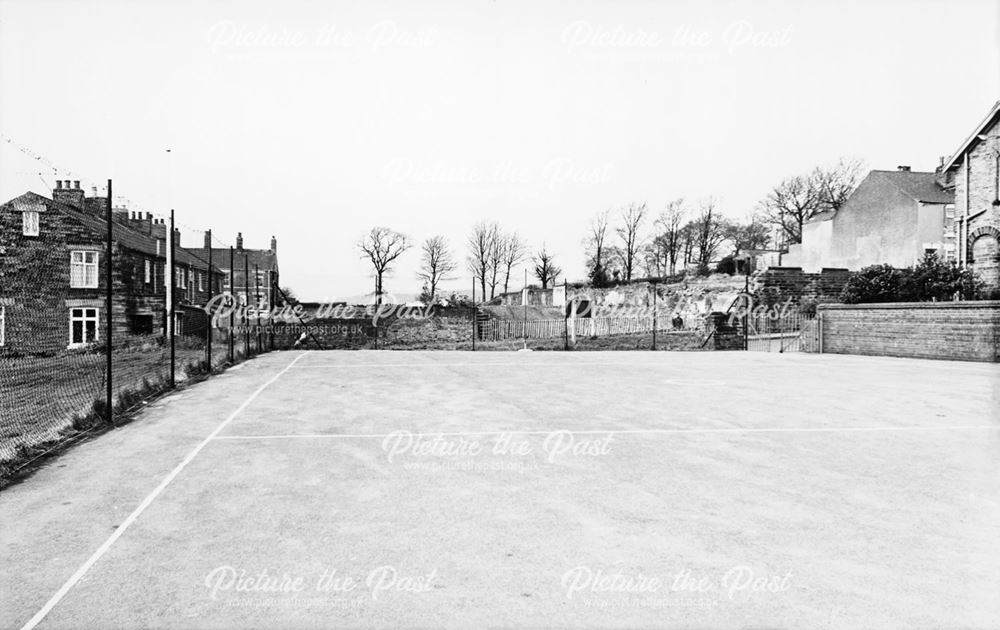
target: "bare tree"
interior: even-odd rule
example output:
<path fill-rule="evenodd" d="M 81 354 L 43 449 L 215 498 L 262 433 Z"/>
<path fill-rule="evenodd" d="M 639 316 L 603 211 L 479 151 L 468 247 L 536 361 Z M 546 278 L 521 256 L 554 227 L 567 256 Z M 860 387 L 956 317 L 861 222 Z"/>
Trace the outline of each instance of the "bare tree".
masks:
<path fill-rule="evenodd" d="M 683 198 L 679 198 L 668 203 L 667 208 L 661 212 L 655 223 L 658 234 L 655 238 L 656 244 L 664 259 L 668 274 L 672 275 L 676 273 L 677 261 L 682 252 L 682 229 L 686 213 Z"/>
<path fill-rule="evenodd" d="M 700 202 L 699 216 L 694 222 L 695 245 L 698 251 L 697 262 L 702 269 L 706 268 L 719 247 L 726 238 L 726 233 L 724 224 L 715 213 L 716 201 L 712 198 L 706 198 Z"/>
<path fill-rule="evenodd" d="M 479 282 L 482 293 L 482 299 L 486 299 L 488 282 L 495 289 L 496 270 L 499 264 L 498 249 L 497 245 L 500 233 L 499 226 L 494 222 L 482 221 L 475 225 L 467 241 L 469 255 L 467 261 L 469 270 L 473 273 L 475 279 Z"/>
<path fill-rule="evenodd" d="M 372 263 L 375 277 L 375 290 L 376 304 L 381 304 L 383 292 L 383 276 L 391 272 L 391 264 L 403 253 L 411 247 L 405 235 L 385 227 L 373 227 L 369 233 L 361 238 L 357 245 L 358 249 L 362 252 L 362 258 L 366 258 Z"/>
<path fill-rule="evenodd" d="M 621 211 L 622 226 L 615 229 L 621 241 L 621 254 L 622 268 L 626 282 L 631 281 L 636 264 L 637 257 L 642 245 L 640 230 L 646 214 L 646 203 L 638 204 L 633 203 Z"/>
<path fill-rule="evenodd" d="M 600 286 L 607 282 L 607 260 L 608 254 L 606 246 L 607 235 L 610 219 L 610 210 L 605 210 L 596 214 L 592 220 L 584 242 L 587 259 L 588 274 L 594 286 Z"/>
<path fill-rule="evenodd" d="M 512 268 L 524 260 L 527 253 L 526 245 L 515 232 L 504 234 L 500 236 L 499 257 L 504 274 L 503 289 L 504 294 L 508 291 Z"/>
<path fill-rule="evenodd" d="M 863 160 L 840 158 L 837 164 L 828 168 L 817 167 L 810 175 L 812 186 L 816 189 L 819 202 L 819 211 L 838 211 L 853 192 L 862 177 L 864 166 Z"/>
<path fill-rule="evenodd" d="M 449 274 L 455 271 L 457 267 L 452 253 L 444 236 L 437 235 L 426 239 L 421 246 L 421 266 L 418 272 L 417 277 L 425 281 L 430 305 L 434 303 L 439 283 L 443 280 L 450 279 Z"/>
<path fill-rule="evenodd" d="M 554 284 L 557 277 L 563 272 L 560 268 L 554 264 L 554 255 L 547 252 L 547 249 L 543 242 L 542 249 L 535 255 L 533 260 L 535 269 L 534 268 L 535 275 L 541 283 L 543 289 L 547 288 L 550 282 Z"/>
<path fill-rule="evenodd" d="M 769 223 L 777 226 L 781 232 L 782 240 L 787 243 L 801 243 L 802 225 L 819 210 L 819 201 L 816 190 L 811 184 L 808 176 L 794 176 L 783 181 L 772 189 L 758 207 L 761 214 L 766 217 Z"/>
<path fill-rule="evenodd" d="M 768 223 L 778 227 L 782 240 L 786 243 L 801 243 L 802 225 L 819 212 L 839 210 L 856 187 L 863 170 L 863 163 L 858 160 L 842 159 L 834 166 L 829 168 L 817 167 L 808 174 L 791 177 L 784 180 L 772 189 L 758 205 L 758 210 Z"/>

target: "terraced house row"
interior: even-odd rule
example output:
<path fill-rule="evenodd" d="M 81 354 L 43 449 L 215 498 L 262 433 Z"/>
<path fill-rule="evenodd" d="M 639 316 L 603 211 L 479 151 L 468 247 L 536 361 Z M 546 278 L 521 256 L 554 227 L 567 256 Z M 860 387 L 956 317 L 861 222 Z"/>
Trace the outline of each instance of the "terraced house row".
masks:
<path fill-rule="evenodd" d="M 50 198 L 29 191 L 0 205 L 0 354 L 15 355 L 50 354 L 100 344 L 107 336 L 105 315 L 107 290 L 106 265 L 107 246 L 106 197 L 85 195 L 79 181 L 59 180 Z M 112 212 L 112 292 L 113 338 L 116 344 L 161 338 L 166 325 L 168 225 L 150 214 L 118 208 Z M 214 250 L 211 267 L 207 249 L 180 247 L 180 234 L 175 230 L 174 277 L 175 331 L 181 335 L 205 335 L 206 316 L 203 308 L 212 295 L 231 290 L 245 303 L 262 293 L 261 305 L 270 301 L 269 285 L 243 275 L 244 258 L 253 273 L 255 263 L 264 282 L 277 282 L 276 240 L 272 239 L 272 250 L 242 250 L 242 235 L 237 239 L 236 270 L 229 270 L 229 250 Z"/>

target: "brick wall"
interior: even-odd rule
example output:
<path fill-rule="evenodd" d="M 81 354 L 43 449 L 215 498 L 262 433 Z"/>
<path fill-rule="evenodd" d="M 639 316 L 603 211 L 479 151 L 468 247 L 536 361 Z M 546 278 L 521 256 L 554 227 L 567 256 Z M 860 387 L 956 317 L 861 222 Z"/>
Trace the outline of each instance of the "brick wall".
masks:
<path fill-rule="evenodd" d="M 819 332 L 821 351 L 825 353 L 853 354 L 994 362 L 1000 361 L 1000 301 L 929 303 L 900 303 L 853 305 L 821 305 L 818 309 L 821 324 Z"/>
<path fill-rule="evenodd" d="M 808 299 L 817 303 L 832 302 L 839 302 L 841 293 L 850 275 L 847 269 L 824 269 L 819 273 L 807 273 L 798 267 L 770 267 L 756 276 L 751 286 L 751 292 L 754 297 L 754 306 L 765 305 L 769 307 L 783 305 L 790 300 L 792 305 L 797 306 Z"/>

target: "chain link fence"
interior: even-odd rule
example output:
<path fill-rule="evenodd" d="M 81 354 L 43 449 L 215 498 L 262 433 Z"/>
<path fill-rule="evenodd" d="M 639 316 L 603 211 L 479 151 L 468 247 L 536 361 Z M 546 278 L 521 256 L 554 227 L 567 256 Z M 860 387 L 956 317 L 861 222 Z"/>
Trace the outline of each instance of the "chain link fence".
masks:
<path fill-rule="evenodd" d="M 205 231 L 203 242 L 193 241 L 169 217 L 112 208 L 105 197 L 92 204 L 80 194 L 80 206 L 28 194 L 4 205 L 22 213 L 38 213 L 29 220 L 14 212 L 1 212 L 4 240 L 0 246 L 0 478 L 7 478 L 42 456 L 80 438 L 126 420 L 129 413 L 156 396 L 273 348 L 273 339 L 237 306 L 257 305 L 264 311 L 273 304 L 277 281 L 276 266 L 261 271 L 260 250 L 245 250 L 220 241 Z M 229 317 L 212 317 L 220 309 L 234 311 Z M 112 213 L 110 247 L 107 214 Z"/>

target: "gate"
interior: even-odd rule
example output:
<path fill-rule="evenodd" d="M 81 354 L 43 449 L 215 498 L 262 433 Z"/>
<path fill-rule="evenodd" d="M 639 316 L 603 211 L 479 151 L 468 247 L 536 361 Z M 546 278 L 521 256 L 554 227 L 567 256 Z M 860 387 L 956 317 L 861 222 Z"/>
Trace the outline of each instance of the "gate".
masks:
<path fill-rule="evenodd" d="M 747 350 L 762 352 L 818 352 L 818 328 L 815 316 L 798 313 L 785 314 L 783 313 L 751 313 L 747 323 Z"/>

